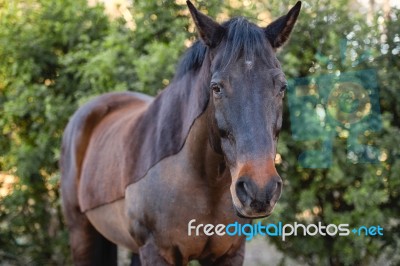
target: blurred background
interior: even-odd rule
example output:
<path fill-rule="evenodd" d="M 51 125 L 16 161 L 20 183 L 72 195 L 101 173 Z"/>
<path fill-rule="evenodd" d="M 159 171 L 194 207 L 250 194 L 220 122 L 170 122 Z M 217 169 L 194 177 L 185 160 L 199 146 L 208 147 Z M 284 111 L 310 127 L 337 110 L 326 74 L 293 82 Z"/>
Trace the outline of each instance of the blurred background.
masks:
<path fill-rule="evenodd" d="M 279 52 L 279 58 L 290 85 L 286 99 L 283 129 L 280 136 L 276 165 L 284 181 L 283 193 L 274 213 L 266 222 L 331 224 L 348 223 L 350 227 L 378 225 L 384 228 L 384 236 L 310 237 L 290 237 L 284 242 L 279 238 L 269 237 L 257 238 L 248 243 L 245 265 L 400 265 L 400 259 L 400 48 L 400 3 L 396 0 L 306 0 L 289 43 Z M 0 0 L 0 265 L 71 265 L 66 229 L 60 209 L 58 162 L 62 132 L 69 118 L 78 107 L 94 96 L 105 92 L 129 90 L 155 95 L 169 84 L 180 56 L 197 37 L 185 1 L 91 0 Z M 296 1 L 280 0 L 198 0 L 193 2 L 201 10 L 221 22 L 233 16 L 244 16 L 260 26 L 265 26 L 274 19 L 286 13 Z"/>

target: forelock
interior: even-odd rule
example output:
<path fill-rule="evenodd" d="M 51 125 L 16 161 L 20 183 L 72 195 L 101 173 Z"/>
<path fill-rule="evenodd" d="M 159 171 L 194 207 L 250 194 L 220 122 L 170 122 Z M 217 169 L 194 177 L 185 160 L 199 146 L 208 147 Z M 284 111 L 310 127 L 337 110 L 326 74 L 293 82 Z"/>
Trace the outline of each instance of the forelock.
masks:
<path fill-rule="evenodd" d="M 237 62 L 242 56 L 247 67 L 251 68 L 253 63 L 256 59 L 260 59 L 266 62 L 268 61 L 268 56 L 272 51 L 264 32 L 263 29 L 252 23 L 242 17 L 238 17 L 230 20 L 223 24 L 222 25 L 226 28 L 227 32 L 225 39 L 225 47 L 224 45 L 220 64 L 224 68 L 230 64 Z"/>

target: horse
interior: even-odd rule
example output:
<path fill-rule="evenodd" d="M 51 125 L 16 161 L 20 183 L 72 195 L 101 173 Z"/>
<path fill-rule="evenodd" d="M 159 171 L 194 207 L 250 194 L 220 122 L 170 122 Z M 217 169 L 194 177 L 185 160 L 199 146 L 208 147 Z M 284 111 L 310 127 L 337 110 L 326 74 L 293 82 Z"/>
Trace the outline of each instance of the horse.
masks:
<path fill-rule="evenodd" d="M 73 114 L 64 131 L 60 163 L 62 207 L 68 229 L 73 261 L 75 265 L 117 265 L 117 245 L 126 247 L 134 253 L 132 263 L 139 265 L 186 265 L 193 259 L 204 265 L 243 265 L 246 240 L 243 235 L 212 235 L 202 232 L 194 236 L 188 232 L 188 225 L 194 220 L 196 224 L 228 224 L 236 222 L 243 225 L 250 223 L 252 219 L 270 216 L 281 194 L 282 182 L 274 163 L 279 132 L 281 128 L 283 99 L 287 85 L 284 73 L 276 56 L 277 49 L 287 41 L 302 7 L 300 1 L 286 14 L 264 27 L 260 27 L 241 17 L 233 18 L 221 24 L 197 10 L 191 2 L 186 1 L 200 38 L 183 54 L 172 82 L 155 98 L 135 92 L 115 92 L 98 96 L 81 107 Z"/>

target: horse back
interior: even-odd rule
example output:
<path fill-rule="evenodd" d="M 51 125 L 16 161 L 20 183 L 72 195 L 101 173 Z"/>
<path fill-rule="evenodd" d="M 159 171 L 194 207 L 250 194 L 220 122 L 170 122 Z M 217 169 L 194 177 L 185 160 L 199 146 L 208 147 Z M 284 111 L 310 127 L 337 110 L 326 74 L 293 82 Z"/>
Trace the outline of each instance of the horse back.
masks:
<path fill-rule="evenodd" d="M 78 190 L 80 186 L 80 181 L 82 174 L 82 168 L 88 152 L 89 145 L 93 140 L 93 135 L 98 127 L 111 117 L 118 122 L 118 113 L 126 114 L 128 109 L 131 114 L 144 110 L 154 98 L 143 94 L 131 92 L 119 92 L 117 93 L 110 93 L 99 96 L 90 101 L 78 109 L 71 118 L 64 132 L 62 144 L 60 163 L 61 175 L 61 184 L 63 199 L 76 207 L 80 206 L 78 198 Z"/>

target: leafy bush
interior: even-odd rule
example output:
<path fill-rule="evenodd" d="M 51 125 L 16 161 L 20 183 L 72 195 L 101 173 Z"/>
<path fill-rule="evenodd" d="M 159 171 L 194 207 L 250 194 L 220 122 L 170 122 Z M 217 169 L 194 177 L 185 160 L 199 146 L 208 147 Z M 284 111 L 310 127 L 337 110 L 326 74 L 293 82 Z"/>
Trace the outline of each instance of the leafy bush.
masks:
<path fill-rule="evenodd" d="M 286 113 L 284 129 L 280 137 L 278 151 L 282 158 L 278 168 L 284 180 L 284 189 L 276 211 L 267 222 L 300 223 L 314 223 L 331 224 L 348 223 L 351 227 L 379 225 L 384 228 L 384 237 L 362 237 L 358 236 L 338 237 L 290 237 L 285 243 L 276 238 L 269 238 L 285 254 L 311 265 L 369 265 L 375 263 L 378 258 L 393 264 L 399 263 L 400 238 L 398 233 L 400 222 L 399 218 L 400 208 L 399 200 L 400 180 L 397 174 L 399 151 L 393 144 L 399 142 L 398 98 L 394 76 L 399 70 L 398 54 L 400 50 L 398 10 L 394 8 L 387 14 L 377 13 L 371 22 L 367 23 L 364 16 L 356 10 L 349 10 L 349 2 L 341 0 L 334 3 L 327 1 L 314 2 L 309 6 L 305 5 L 291 41 L 280 56 L 284 70 L 295 80 L 302 76 L 317 80 L 322 75 L 342 76 L 351 73 L 364 73 L 369 68 L 378 73 L 376 81 L 369 76 L 361 75 L 367 87 L 376 82 L 381 96 L 373 95 L 370 100 L 380 101 L 380 111 L 377 116 L 362 120 L 357 124 L 335 124 L 331 131 L 317 138 L 308 139 L 303 135 L 296 138 L 293 132 L 295 123 L 290 104 L 286 104 Z M 313 158 L 314 162 L 332 160 L 326 168 L 302 168 L 300 156 L 305 150 L 326 150 Z M 365 163 L 366 154 L 355 156 L 353 151 L 355 142 L 379 149 L 379 154 L 374 163 Z M 297 121 L 304 133 L 317 132 L 324 127 L 312 121 L 310 113 L 300 117 L 307 119 Z M 325 128 L 329 126 L 328 103 L 321 100 L 313 106 L 313 113 L 318 108 L 323 108 Z M 326 139 L 332 139 L 331 149 L 324 147 Z M 315 88 L 309 86 L 307 94 L 312 95 Z M 323 88 L 317 88 L 317 93 L 322 94 Z M 384 34 L 386 41 L 381 41 Z"/>

